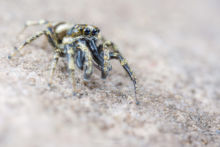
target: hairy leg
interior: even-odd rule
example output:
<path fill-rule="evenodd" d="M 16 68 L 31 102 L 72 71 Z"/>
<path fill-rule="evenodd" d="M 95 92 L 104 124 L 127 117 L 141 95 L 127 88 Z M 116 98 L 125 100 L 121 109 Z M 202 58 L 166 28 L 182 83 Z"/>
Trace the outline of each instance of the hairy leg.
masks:
<path fill-rule="evenodd" d="M 84 80 L 88 80 L 90 77 L 93 71 L 93 65 L 92 56 L 89 50 L 89 48 L 84 44 L 86 43 L 80 42 L 77 44 L 77 49 L 82 51 L 83 54 L 84 52 L 84 59 L 85 57 L 83 65 L 84 73 Z"/>
<path fill-rule="evenodd" d="M 119 60 L 120 63 L 125 70 L 127 72 L 131 79 L 133 83 L 134 87 L 135 96 L 136 104 L 139 104 L 139 101 L 138 101 L 136 96 L 137 92 L 136 78 L 133 71 L 131 69 L 126 60 L 120 53 L 116 52 L 110 52 L 110 59 L 115 59 Z"/>
<path fill-rule="evenodd" d="M 102 77 L 104 80 L 107 76 L 109 72 L 112 68 L 111 64 L 110 66 L 110 60 L 109 62 L 110 58 L 109 52 L 110 52 L 107 45 L 105 44 L 103 44 L 103 49 L 102 54 L 104 61 L 103 62 L 102 73 Z"/>
<path fill-rule="evenodd" d="M 101 77 L 104 79 L 107 77 L 109 72 L 112 68 L 112 67 L 109 60 L 110 60 L 110 58 L 109 54 L 112 49 L 115 52 L 119 52 L 116 46 L 110 41 L 106 41 L 104 37 L 100 36 L 99 35 L 99 40 L 100 38 L 103 43 L 104 41 L 104 43 L 99 45 L 98 48 L 98 49 L 100 53 L 100 55 L 103 59 L 100 64 L 99 62 L 98 65 L 95 67 L 98 68 L 100 71 L 101 69 L 102 75 Z"/>
<path fill-rule="evenodd" d="M 74 54 L 75 54 L 73 45 L 71 44 L 67 44 L 66 43 L 65 48 L 67 54 L 66 55 L 67 57 L 68 67 L 70 78 L 72 85 L 73 91 L 73 95 L 77 95 L 78 91 L 77 93 L 76 87 L 75 74 L 75 69 Z"/>
<path fill-rule="evenodd" d="M 94 61 L 102 67 L 105 66 L 103 65 L 104 61 L 103 57 L 99 54 L 99 46 L 97 49 L 97 46 L 94 40 L 89 40 L 89 42 L 88 42 L 90 47 L 89 48 L 93 55 L 93 57 Z M 104 49 L 103 48 L 101 45 L 102 48 L 100 49 Z"/>
<path fill-rule="evenodd" d="M 52 62 L 50 73 L 50 77 L 48 85 L 51 86 L 52 84 L 52 82 L 55 70 L 60 56 L 60 52 L 58 51 L 56 51 Z"/>
<path fill-rule="evenodd" d="M 21 45 L 17 48 L 18 47 L 15 47 L 15 51 L 10 55 L 7 57 L 10 59 L 14 56 L 20 51 L 27 45 L 31 43 L 35 40 L 43 35 L 45 35 L 48 39 L 49 43 L 55 48 L 61 48 L 59 49 L 63 48 L 58 44 L 54 34 L 51 27 L 47 27 L 49 28 L 46 30 L 45 30 L 38 32 L 34 35 L 29 38 Z"/>
<path fill-rule="evenodd" d="M 52 46 L 56 47 L 57 48 L 61 48 L 57 41 L 57 40 L 54 30 L 55 27 L 60 24 L 62 24 L 65 22 L 61 22 L 53 23 L 52 25 L 52 22 L 42 19 L 43 20 L 35 21 L 27 21 L 24 26 L 23 31 L 22 29 L 21 33 L 27 28 L 31 26 L 44 25 L 46 25 L 47 29 L 45 30 L 45 34 L 47 37 Z"/>
<path fill-rule="evenodd" d="M 46 26 L 48 30 L 53 32 L 52 34 L 55 36 L 54 34 L 54 29 L 58 26 L 62 24 L 65 24 L 65 22 L 52 22 L 42 19 L 43 20 L 35 21 L 27 21 L 24 26 L 22 30 L 19 34 L 20 34 L 26 29 L 31 26 L 46 25 Z"/>
<path fill-rule="evenodd" d="M 109 51 L 109 59 L 107 60 L 113 59 L 117 59 L 128 74 L 132 81 L 133 82 L 135 95 L 136 104 L 140 104 L 139 103 L 136 97 L 137 92 L 136 79 L 136 78 L 133 71 L 131 69 L 126 60 L 121 54 L 119 51 L 119 50 L 115 44 L 113 42 L 109 41 L 105 41 L 103 44 L 103 48 L 111 48 L 109 49 L 113 51 Z"/>
<path fill-rule="evenodd" d="M 33 26 L 41 25 L 45 25 L 49 23 L 49 21 L 45 20 L 42 19 L 42 20 L 37 21 L 33 21 L 29 20 L 31 21 L 26 21 L 26 23 L 24 25 L 23 29 L 19 32 L 18 36 L 25 31 L 28 27 Z"/>
<path fill-rule="evenodd" d="M 33 41 L 40 37 L 41 36 L 45 34 L 45 31 L 39 31 L 41 32 L 37 32 L 36 34 L 29 38 L 21 45 L 17 48 L 15 46 L 15 51 L 10 55 L 7 57 L 10 59 L 14 56 L 15 56 L 17 52 L 21 51 L 25 46 L 29 44 Z"/>
<path fill-rule="evenodd" d="M 38 25 L 44 25 L 49 23 L 49 21 L 42 19 L 43 20 L 36 21 L 32 21 L 30 20 L 25 23 L 25 27 L 33 26 Z"/>
<path fill-rule="evenodd" d="M 77 50 L 76 55 L 76 64 L 79 69 L 83 70 L 83 67 L 85 59 L 85 52 L 84 52 L 81 50 Z"/>

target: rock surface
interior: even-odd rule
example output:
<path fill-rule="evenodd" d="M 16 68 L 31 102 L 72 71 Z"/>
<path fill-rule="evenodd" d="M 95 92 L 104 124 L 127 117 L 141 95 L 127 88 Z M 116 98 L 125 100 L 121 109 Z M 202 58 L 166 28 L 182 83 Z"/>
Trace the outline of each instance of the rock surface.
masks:
<path fill-rule="evenodd" d="M 182 1 L 170 0 L 122 0 L 118 1 L 90 0 L 21 0 L 17 1 L 11 0 L 0 0 L 0 119 L 0 147 L 39 147 L 46 146 L 50 147 L 71 146 L 160 146 L 166 147 L 176 146 L 201 146 L 220 147 L 220 141 L 220 43 L 220 21 L 219 17 L 220 11 L 220 2 L 216 0 L 203 1 L 199 0 L 186 0 Z M 100 79 L 100 72 L 96 70 L 87 86 L 82 84 L 82 72 L 77 70 L 78 87 L 85 94 L 80 98 L 71 97 L 71 85 L 68 79 L 65 59 L 60 60 L 54 79 L 53 88 L 48 88 L 47 83 L 49 76 L 49 70 L 53 55 L 53 51 L 44 36 L 23 49 L 22 53 L 9 61 L 6 56 L 12 51 L 14 45 L 18 45 L 29 36 L 44 27 L 31 27 L 17 39 L 16 36 L 22 28 L 25 20 L 36 20 L 43 19 L 55 21 L 67 21 L 75 23 L 82 23 L 95 24 L 101 28 L 103 35 L 117 44 L 135 72 L 138 79 L 138 97 L 141 105 L 137 106 L 133 103 L 133 88 L 130 80 L 117 61 L 112 62 L 113 70 L 108 78 L 104 81 Z"/>

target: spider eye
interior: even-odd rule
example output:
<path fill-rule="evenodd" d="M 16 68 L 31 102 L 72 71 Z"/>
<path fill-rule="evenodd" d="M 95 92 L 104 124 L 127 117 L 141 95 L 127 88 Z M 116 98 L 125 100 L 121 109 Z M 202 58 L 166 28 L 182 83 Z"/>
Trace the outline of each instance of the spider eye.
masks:
<path fill-rule="evenodd" d="M 86 35 L 89 35 L 90 33 L 90 29 L 88 28 L 87 27 L 84 31 L 85 36 Z"/>
<path fill-rule="evenodd" d="M 95 28 L 92 32 L 92 35 L 96 35 L 98 32 Z"/>
<path fill-rule="evenodd" d="M 100 32 L 99 29 L 93 29 L 92 34 L 92 35 L 96 35 Z"/>

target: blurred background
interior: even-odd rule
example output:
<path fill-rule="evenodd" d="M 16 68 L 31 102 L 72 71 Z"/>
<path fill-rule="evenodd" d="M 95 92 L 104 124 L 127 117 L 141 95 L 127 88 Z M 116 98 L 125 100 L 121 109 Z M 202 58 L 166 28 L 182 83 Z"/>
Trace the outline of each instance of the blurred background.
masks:
<path fill-rule="evenodd" d="M 0 146 L 4 147 L 11 146 L 33 147 L 42 146 L 167 146 L 220 146 L 220 66 L 219 62 L 220 56 L 220 0 L 186 0 L 182 1 L 172 0 L 79 0 L 0 0 L 0 7 L 0 141 Z M 22 28 L 24 23 L 28 20 L 38 20 L 44 19 L 52 21 L 65 21 L 77 24 L 93 24 L 99 26 L 104 36 L 117 44 L 135 72 L 138 80 L 138 95 L 141 105 L 137 107 L 131 103 L 133 91 L 131 82 L 117 61 L 112 61 L 113 69 L 108 79 L 103 82 L 100 78 L 100 73 L 95 71 L 89 87 L 85 86 L 80 87 L 86 93 L 81 99 L 71 98 L 71 87 L 68 81 L 68 75 L 65 68 L 65 59 L 60 62 L 54 80 L 54 89 L 48 89 L 47 84 L 49 69 L 53 54 L 52 49 L 44 37 L 37 40 L 22 51 L 22 55 L 18 55 L 14 60 L 8 60 L 7 56 L 12 50 L 13 46 L 23 42 L 29 36 L 43 27 L 31 27 L 17 39 L 16 36 Z M 82 79 L 79 71 L 78 80 Z"/>

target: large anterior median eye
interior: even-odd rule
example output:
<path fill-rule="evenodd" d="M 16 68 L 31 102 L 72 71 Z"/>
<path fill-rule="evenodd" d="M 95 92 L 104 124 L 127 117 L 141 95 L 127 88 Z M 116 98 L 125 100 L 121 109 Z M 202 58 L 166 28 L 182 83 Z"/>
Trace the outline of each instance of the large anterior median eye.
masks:
<path fill-rule="evenodd" d="M 90 33 L 90 29 L 89 28 L 85 28 L 84 30 L 84 34 L 87 35 L 91 34 Z"/>

